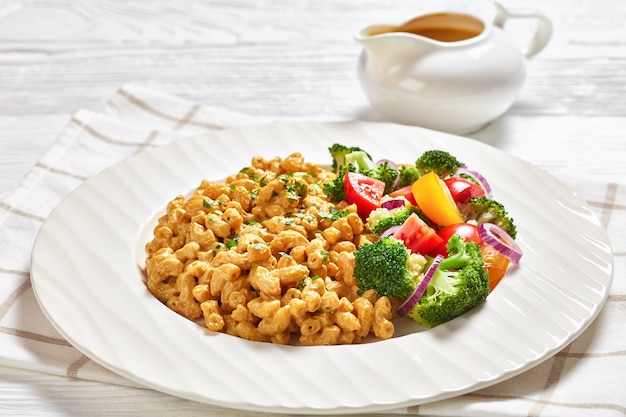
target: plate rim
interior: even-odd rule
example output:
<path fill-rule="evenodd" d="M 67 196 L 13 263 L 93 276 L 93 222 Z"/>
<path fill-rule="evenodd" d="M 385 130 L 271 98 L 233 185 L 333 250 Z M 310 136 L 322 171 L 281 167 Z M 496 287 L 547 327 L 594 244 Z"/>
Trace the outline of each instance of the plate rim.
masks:
<path fill-rule="evenodd" d="M 592 308 L 587 319 L 575 331 L 538 357 L 530 359 L 493 377 L 475 378 L 473 384 L 451 390 L 442 389 L 435 396 L 405 395 L 404 401 L 367 403 L 361 399 L 354 399 L 352 404 L 335 402 L 311 401 L 308 405 L 303 401 L 288 403 L 275 399 L 273 403 L 247 402 L 236 396 L 228 401 L 210 397 L 205 397 L 153 383 L 145 377 L 118 367 L 119 363 L 112 363 L 108 355 L 102 360 L 103 355 L 76 335 L 77 328 L 68 328 L 68 319 L 59 317 L 58 308 L 51 299 L 50 288 L 46 287 L 46 279 L 50 277 L 39 260 L 51 261 L 42 256 L 42 252 L 53 238 L 46 235 L 49 228 L 61 219 L 68 207 L 85 193 L 98 193 L 92 189 L 110 176 L 120 175 L 120 171 L 135 167 L 143 159 L 157 158 L 169 150 L 180 148 L 185 150 L 211 138 L 239 137 L 257 133 L 261 130 L 269 130 L 280 134 L 311 131 L 309 139 L 327 130 L 341 132 L 400 131 L 425 135 L 429 141 L 445 146 L 451 143 L 461 143 L 466 141 L 474 146 L 516 161 L 566 188 L 571 198 L 586 209 L 588 205 L 550 174 L 512 155 L 473 139 L 451 135 L 418 127 L 374 122 L 281 122 L 235 128 L 190 136 L 153 149 L 149 149 L 119 162 L 87 180 L 64 198 L 51 213 L 40 229 L 33 247 L 31 266 L 31 277 L 34 293 L 44 313 L 56 329 L 80 351 L 105 368 L 143 385 L 176 396 L 213 405 L 247 410 L 292 413 L 326 414 L 339 412 L 348 413 L 383 411 L 398 407 L 404 407 L 453 397 L 483 388 L 513 377 L 548 359 L 583 332 L 593 321 L 604 305 L 613 277 L 613 257 L 606 230 L 602 236 L 609 250 L 604 259 L 610 264 L 610 273 L 597 296 L 599 300 Z M 352 345 L 320 348 L 338 351 L 359 350 L 358 346 L 368 346 L 368 350 L 376 352 L 381 349 L 367 345 Z M 460 332 L 459 320 L 427 332 L 440 333 L 452 328 Z M 223 343 L 230 347 L 242 342 L 247 344 L 255 342 L 241 341 L 236 342 Z M 173 322 L 173 312 L 166 310 L 164 314 L 172 313 L 167 322 Z M 280 347 L 279 351 L 287 350 L 294 351 L 292 347 Z M 85 309 L 79 302 L 73 308 Z M 383 346 L 388 340 L 372 344 Z M 307 347 L 295 347 L 295 349 L 312 349 Z M 223 338 L 233 338 L 227 335 L 217 336 Z M 469 320 L 461 320 L 465 325 Z M 188 330 L 195 333 L 199 329 Z M 247 155 L 248 160 L 254 155 Z M 189 187 L 196 187 L 193 182 Z"/>

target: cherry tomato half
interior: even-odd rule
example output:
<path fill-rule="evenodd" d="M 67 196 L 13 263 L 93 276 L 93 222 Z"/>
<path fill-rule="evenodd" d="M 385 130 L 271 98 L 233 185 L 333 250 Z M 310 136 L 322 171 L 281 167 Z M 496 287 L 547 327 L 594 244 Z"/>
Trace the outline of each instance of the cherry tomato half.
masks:
<path fill-rule="evenodd" d="M 362 219 L 366 219 L 370 212 L 379 207 L 381 199 L 384 193 L 385 185 L 383 181 L 377 180 L 361 174 L 347 171 L 344 183 L 344 188 L 347 202 L 351 204 L 355 204 L 359 215 Z"/>
<path fill-rule="evenodd" d="M 451 236 L 456 234 L 466 241 L 473 241 L 479 246 L 483 244 L 483 242 L 478 233 L 477 226 L 467 223 L 458 223 L 442 228 L 436 234 L 442 239 L 442 243 L 430 253 L 433 256 L 440 254 L 445 257 L 448 255 L 446 245 Z"/>
<path fill-rule="evenodd" d="M 461 203 L 465 202 L 471 198 L 481 196 L 486 194 L 483 188 L 469 180 L 464 178 L 455 177 L 451 177 L 444 180 L 444 182 L 450 191 L 453 198 L 456 203 Z"/>
<path fill-rule="evenodd" d="M 436 234 L 435 230 L 426 224 L 417 214 L 413 213 L 407 219 L 393 235 L 396 238 L 403 241 L 406 247 L 413 253 L 427 254 L 442 243 L 442 239 Z"/>

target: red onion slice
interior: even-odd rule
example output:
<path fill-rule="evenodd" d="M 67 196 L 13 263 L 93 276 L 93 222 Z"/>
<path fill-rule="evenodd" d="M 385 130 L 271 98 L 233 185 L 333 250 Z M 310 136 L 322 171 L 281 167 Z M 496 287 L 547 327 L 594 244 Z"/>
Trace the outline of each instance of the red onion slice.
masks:
<path fill-rule="evenodd" d="M 397 170 L 398 169 L 398 165 L 395 162 L 388 159 L 382 159 L 378 161 L 377 160 L 376 165 L 381 165 L 386 162 L 387 163 L 393 168 Z"/>
<path fill-rule="evenodd" d="M 480 174 L 480 173 L 465 166 L 461 166 L 463 167 L 459 167 L 454 175 L 456 177 L 461 177 L 462 179 L 462 174 L 469 176 L 477 182 L 478 184 L 485 192 L 486 197 L 492 198 L 492 190 L 488 182 L 485 177 Z"/>
<path fill-rule="evenodd" d="M 394 234 L 400 227 L 400 225 L 396 226 L 393 226 L 386 230 L 381 233 L 378 240 L 382 239 L 384 237 L 390 236 Z"/>
<path fill-rule="evenodd" d="M 415 306 L 421 298 L 426 290 L 427 287 L 439 266 L 441 262 L 444 258 L 442 255 L 438 255 L 434 258 L 433 262 L 411 296 L 400 305 L 397 310 L 399 316 L 404 316 L 410 312 Z"/>
<path fill-rule="evenodd" d="M 388 159 L 382 159 L 378 161 L 377 160 L 376 165 L 381 165 L 386 162 L 387 163 L 393 168 L 398 171 L 398 174 L 394 182 L 393 186 L 393 190 L 397 189 L 398 187 L 399 182 L 400 178 L 399 171 L 399 167 L 395 162 Z"/>
<path fill-rule="evenodd" d="M 385 201 L 381 203 L 381 207 L 386 209 L 388 210 L 392 210 L 398 208 L 404 207 L 406 203 L 404 199 L 400 198 L 393 198 L 395 199 L 390 199 Z"/>
<path fill-rule="evenodd" d="M 483 242 L 491 246 L 499 253 L 508 258 L 513 264 L 518 264 L 522 256 L 522 250 L 512 237 L 502 228 L 492 223 L 485 223 L 480 225 L 479 224 L 477 231 Z"/>

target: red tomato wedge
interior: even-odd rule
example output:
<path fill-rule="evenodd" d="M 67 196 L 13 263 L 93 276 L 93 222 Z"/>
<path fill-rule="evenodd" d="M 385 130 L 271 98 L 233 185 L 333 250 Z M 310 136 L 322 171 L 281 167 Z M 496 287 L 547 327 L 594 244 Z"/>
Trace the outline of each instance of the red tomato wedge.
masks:
<path fill-rule="evenodd" d="M 485 192 L 483 188 L 469 180 L 464 178 L 455 177 L 451 177 L 444 180 L 444 182 L 448 188 L 455 202 L 460 203 L 465 202 L 471 198 L 485 195 Z"/>
<path fill-rule="evenodd" d="M 434 229 L 427 225 L 417 214 L 413 213 L 407 219 L 393 235 L 396 238 L 403 241 L 406 247 L 413 253 L 427 254 L 435 248 L 439 246 L 443 241 L 436 233 Z"/>
<path fill-rule="evenodd" d="M 361 174 L 347 171 L 344 183 L 344 188 L 346 195 L 346 201 L 351 204 L 355 204 L 359 215 L 362 219 L 366 219 L 372 210 L 380 207 L 380 201 L 384 193 L 385 185 L 383 181 L 377 180 Z"/>
<path fill-rule="evenodd" d="M 477 226 L 467 223 L 458 223 L 445 227 L 437 232 L 437 235 L 441 238 L 443 242 L 430 253 L 428 254 L 434 257 L 438 254 L 440 254 L 447 258 L 448 255 L 446 245 L 451 236 L 458 235 L 465 241 L 472 241 L 481 246 L 483 242 L 479 235 Z"/>

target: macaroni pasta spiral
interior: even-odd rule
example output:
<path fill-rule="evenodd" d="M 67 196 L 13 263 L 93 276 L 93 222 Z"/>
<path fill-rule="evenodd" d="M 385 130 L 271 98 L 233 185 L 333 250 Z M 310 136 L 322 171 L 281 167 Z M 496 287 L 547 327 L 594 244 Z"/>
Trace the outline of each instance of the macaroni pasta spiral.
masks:
<path fill-rule="evenodd" d="M 371 334 L 380 339 L 393 337 L 392 307 L 389 299 L 375 295 L 371 290 L 359 294 L 352 272 L 354 267 L 354 251 L 362 244 L 372 240 L 354 206 L 331 203 L 323 192 L 322 183 L 334 180 L 334 173 L 306 161 L 300 153 L 294 153 L 284 158 L 265 159 L 259 156 L 253 158 L 250 166 L 220 182 L 203 181 L 188 198 L 178 196 L 168 203 L 166 214 L 159 218 L 151 241 L 146 244 L 147 259 L 146 263 L 147 285 L 151 293 L 173 311 L 191 320 L 201 322 L 209 331 L 222 332 L 250 340 L 283 344 L 322 345 L 358 343 Z"/>

